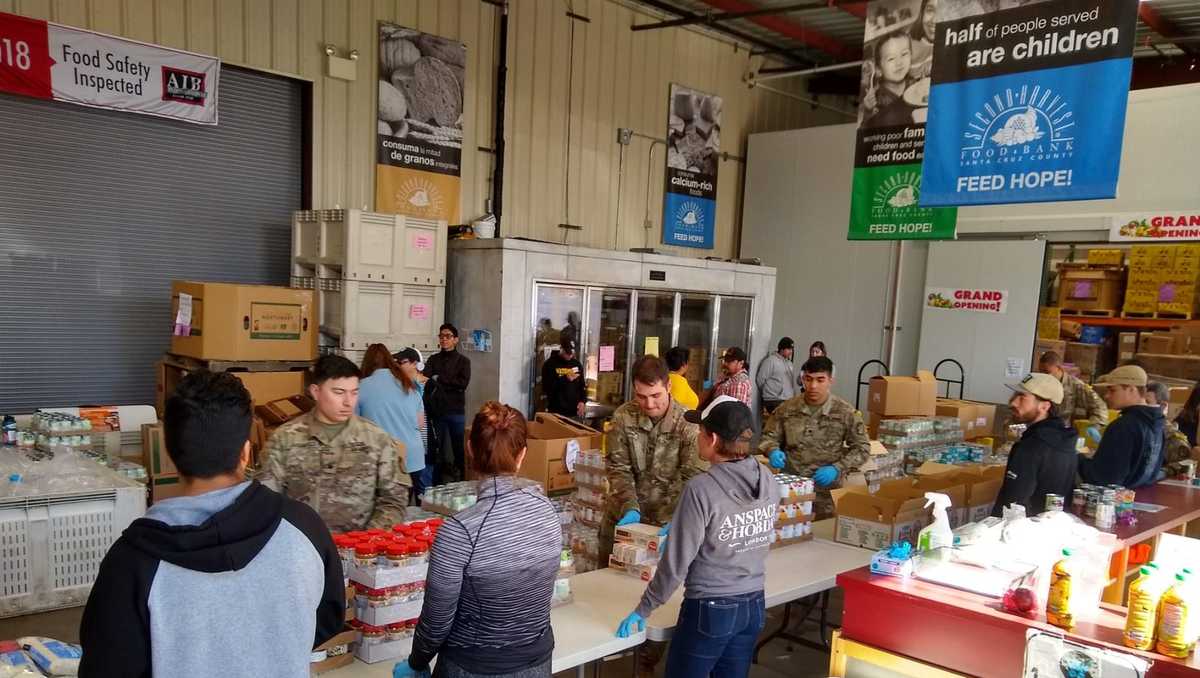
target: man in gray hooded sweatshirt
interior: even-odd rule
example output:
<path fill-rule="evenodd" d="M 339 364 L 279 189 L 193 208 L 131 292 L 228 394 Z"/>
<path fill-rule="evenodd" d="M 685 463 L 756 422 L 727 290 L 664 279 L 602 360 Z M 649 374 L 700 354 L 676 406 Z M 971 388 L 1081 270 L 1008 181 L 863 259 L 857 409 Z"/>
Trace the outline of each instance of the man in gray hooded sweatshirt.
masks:
<path fill-rule="evenodd" d="M 700 457 L 712 465 L 708 470 L 688 481 L 680 498 L 658 568 L 636 610 L 622 621 L 617 635 L 624 637 L 643 628 L 646 617 L 671 597 L 682 581 L 685 587 L 684 600 L 669 651 L 666 676 L 747 676 L 756 640 L 765 623 L 764 583 L 766 561 L 780 499 L 779 487 L 769 471 L 750 456 L 754 417 L 747 406 L 728 395 L 715 398 L 702 413 L 693 410 L 684 415 L 690 422 L 699 424 L 698 445 Z"/>

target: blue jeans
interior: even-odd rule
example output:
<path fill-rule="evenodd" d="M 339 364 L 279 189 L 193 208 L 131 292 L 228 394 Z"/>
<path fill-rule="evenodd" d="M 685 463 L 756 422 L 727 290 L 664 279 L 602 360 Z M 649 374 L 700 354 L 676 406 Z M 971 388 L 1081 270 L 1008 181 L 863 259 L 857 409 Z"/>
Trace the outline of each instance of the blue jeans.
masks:
<path fill-rule="evenodd" d="M 744 678 L 748 675 L 757 639 L 765 624 L 765 605 L 763 592 L 759 592 L 728 597 L 695 599 L 685 599 L 681 608 L 680 616 L 670 644 L 666 676 L 729 678 Z"/>
<path fill-rule="evenodd" d="M 433 484 L 433 469 L 428 465 L 418 471 L 409 473 L 412 484 L 413 498 L 414 505 L 419 505 L 419 500 L 424 491 Z"/>

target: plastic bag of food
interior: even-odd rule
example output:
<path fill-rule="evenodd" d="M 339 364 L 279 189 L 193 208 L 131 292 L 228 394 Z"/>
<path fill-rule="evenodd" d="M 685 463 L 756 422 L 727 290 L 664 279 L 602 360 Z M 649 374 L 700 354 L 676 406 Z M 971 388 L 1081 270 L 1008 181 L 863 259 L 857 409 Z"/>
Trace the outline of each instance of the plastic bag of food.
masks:
<path fill-rule="evenodd" d="M 41 678 L 42 674 L 38 669 L 29 655 L 25 653 L 17 643 L 12 641 L 2 641 L 0 645 L 0 678 Z"/>
<path fill-rule="evenodd" d="M 39 668 L 45 673 L 52 676 L 77 676 L 82 651 L 79 646 L 49 638 L 39 637 L 22 637 L 17 641 L 32 658 Z"/>

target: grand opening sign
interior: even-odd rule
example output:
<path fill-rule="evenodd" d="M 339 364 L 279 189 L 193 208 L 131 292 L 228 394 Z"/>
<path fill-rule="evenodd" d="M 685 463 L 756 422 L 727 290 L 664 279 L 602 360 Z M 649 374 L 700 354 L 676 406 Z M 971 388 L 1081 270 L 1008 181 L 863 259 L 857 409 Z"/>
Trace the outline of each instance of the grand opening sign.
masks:
<path fill-rule="evenodd" d="M 217 88 L 221 61 L 215 58 L 138 42 L 0 12 L 0 91 L 43 99 L 50 99 L 88 106 L 147 114 L 201 124 L 217 125 Z"/>
<path fill-rule="evenodd" d="M 1116 215 L 1111 218 L 1109 241 L 1143 242 L 1160 241 L 1200 241 L 1200 211 L 1169 212 Z"/>
<path fill-rule="evenodd" d="M 929 287 L 926 291 L 926 306 L 951 311 L 960 311 L 997 314 L 1006 314 L 1009 291 L 990 289 Z"/>

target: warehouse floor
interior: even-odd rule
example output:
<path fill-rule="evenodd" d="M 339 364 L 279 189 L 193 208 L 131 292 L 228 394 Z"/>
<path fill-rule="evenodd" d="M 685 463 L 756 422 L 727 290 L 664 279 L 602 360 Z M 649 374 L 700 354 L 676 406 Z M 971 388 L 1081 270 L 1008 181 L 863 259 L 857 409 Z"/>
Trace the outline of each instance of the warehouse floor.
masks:
<path fill-rule="evenodd" d="M 827 653 L 801 646 L 790 649 L 785 641 L 775 640 L 764 647 L 760 655 L 760 664 L 752 667 L 750 678 L 823 678 L 828 676 L 829 657 Z M 0 620 L 0 639 L 11 639 L 28 635 L 39 635 L 78 643 L 78 630 L 83 607 Z M 602 663 L 600 675 L 610 677 L 631 676 L 633 660 L 631 654 Z M 841 590 L 835 589 L 830 596 L 830 622 L 836 624 L 840 623 L 842 604 Z M 765 634 L 774 631 L 780 623 L 783 608 L 769 610 Z M 806 638 L 817 640 L 816 625 L 807 625 L 802 634 Z M 573 671 L 559 673 L 557 678 L 571 678 L 575 675 Z M 663 675 L 665 660 L 659 665 L 659 676 Z M 614 630 L 618 620 L 613 620 Z"/>

